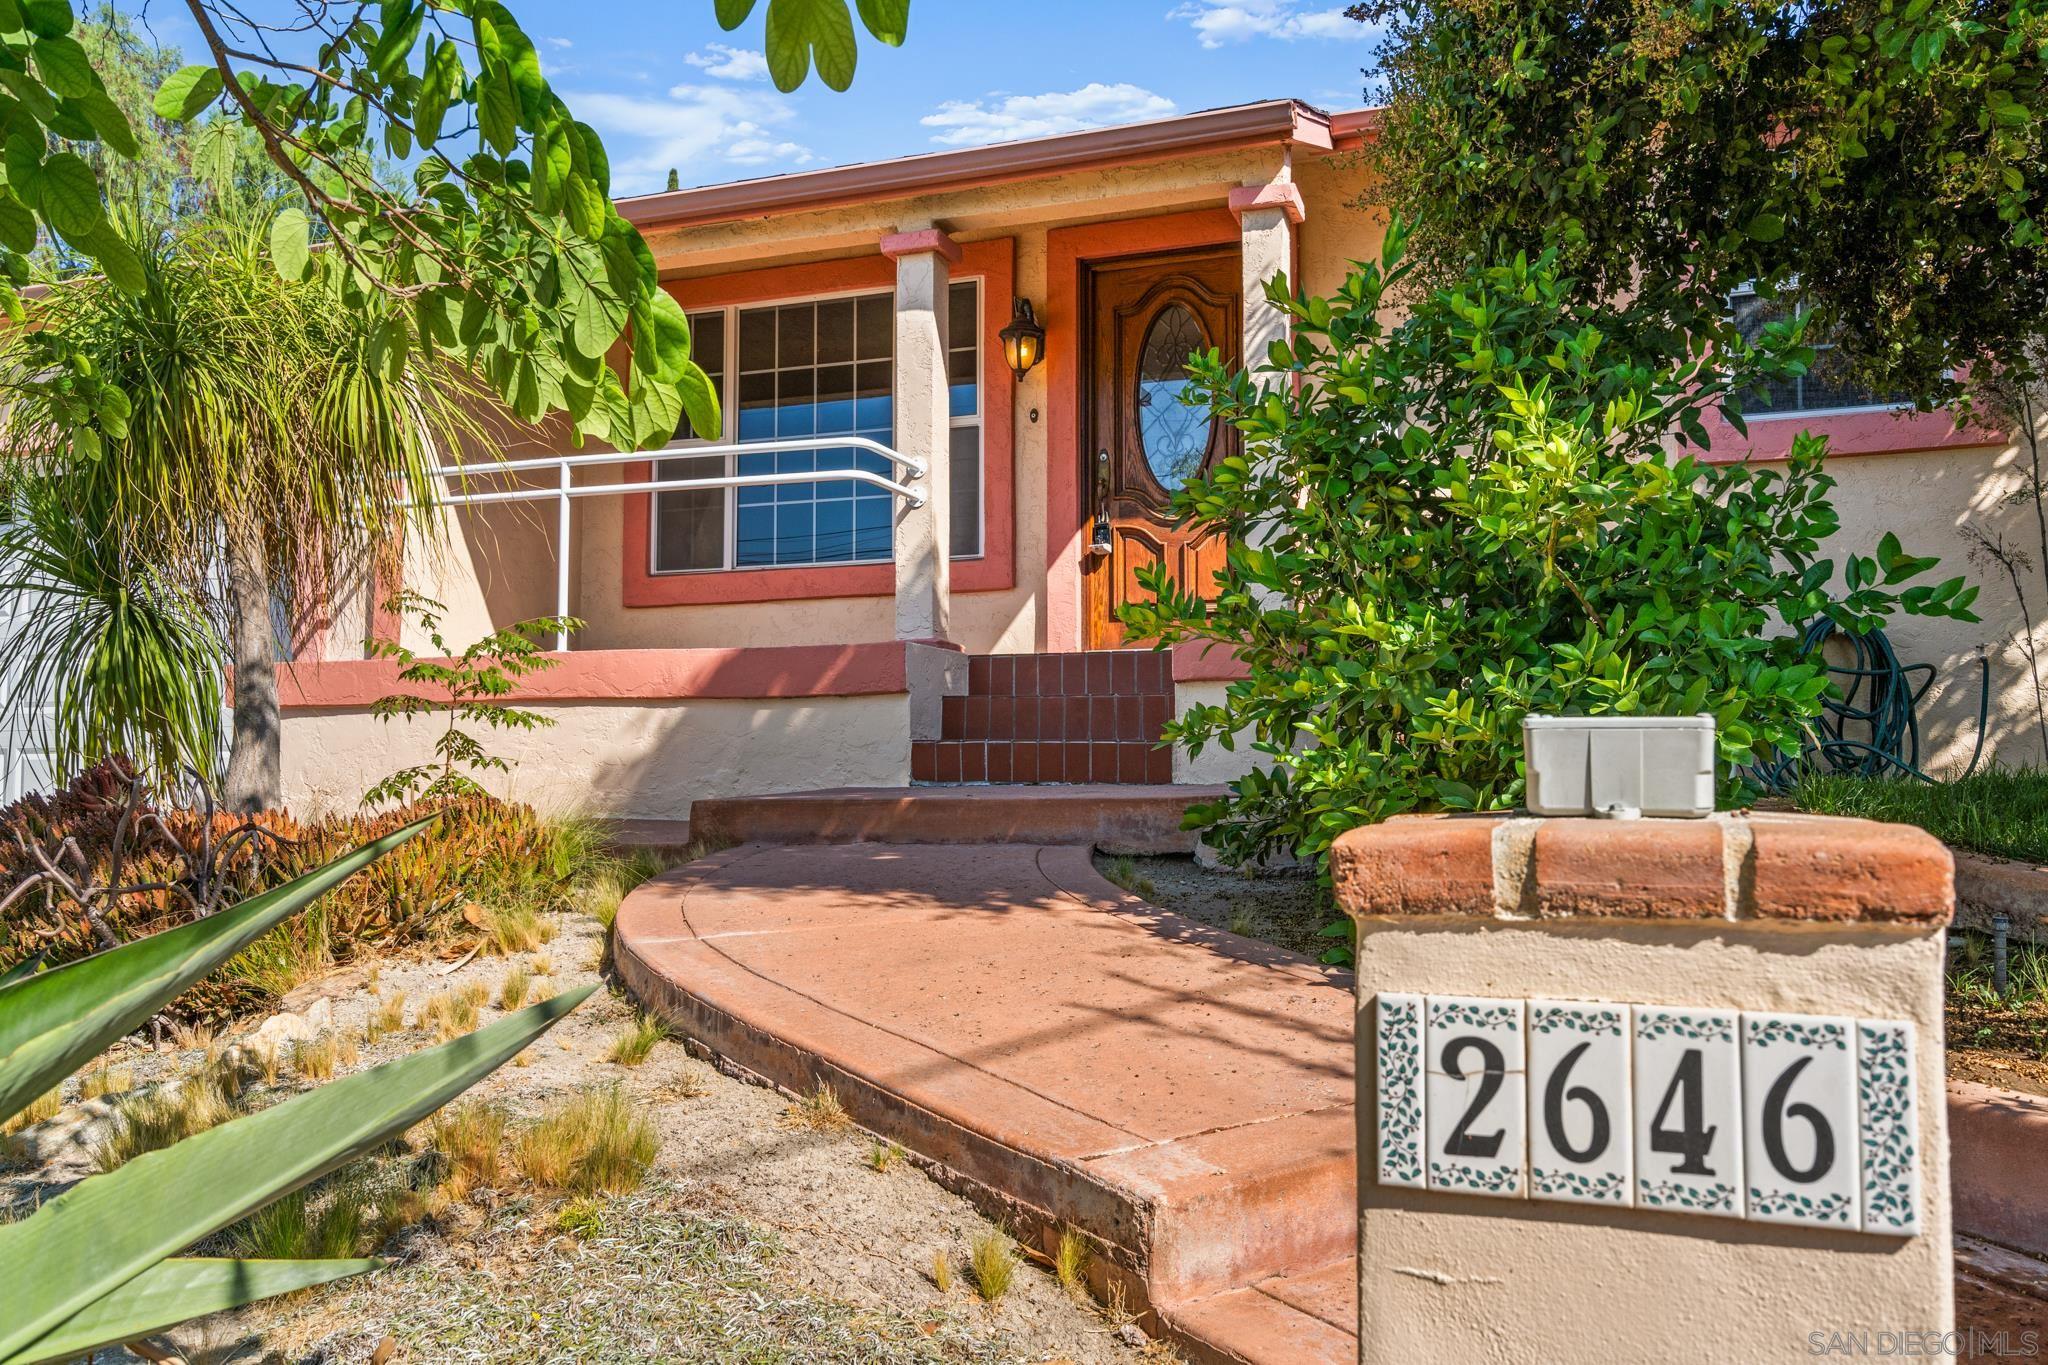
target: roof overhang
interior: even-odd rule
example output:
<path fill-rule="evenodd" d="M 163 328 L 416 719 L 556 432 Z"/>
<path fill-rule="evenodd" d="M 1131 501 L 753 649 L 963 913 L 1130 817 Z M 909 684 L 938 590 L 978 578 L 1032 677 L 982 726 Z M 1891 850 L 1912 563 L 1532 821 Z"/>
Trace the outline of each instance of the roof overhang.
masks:
<path fill-rule="evenodd" d="M 1273 100 L 1135 124 L 626 198 L 617 201 L 620 214 L 644 231 L 686 227 L 911 197 L 965 187 L 1009 183 L 1095 168 L 1270 145 L 1298 146 L 1322 153 L 1358 145 L 1370 134 L 1377 110 L 1329 114 L 1296 100 Z"/>

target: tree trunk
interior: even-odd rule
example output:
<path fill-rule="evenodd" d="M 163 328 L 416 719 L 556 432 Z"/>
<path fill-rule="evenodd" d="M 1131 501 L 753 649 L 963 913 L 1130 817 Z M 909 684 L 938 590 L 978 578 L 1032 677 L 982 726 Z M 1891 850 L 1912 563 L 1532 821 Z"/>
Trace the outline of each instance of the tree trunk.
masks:
<path fill-rule="evenodd" d="M 222 801 L 229 811 L 245 814 L 282 808 L 280 717 L 277 696 L 275 635 L 272 620 L 272 600 L 261 542 L 247 532 L 230 532 L 227 548 L 227 576 L 231 615 L 231 643 L 234 669 L 232 739 Z"/>

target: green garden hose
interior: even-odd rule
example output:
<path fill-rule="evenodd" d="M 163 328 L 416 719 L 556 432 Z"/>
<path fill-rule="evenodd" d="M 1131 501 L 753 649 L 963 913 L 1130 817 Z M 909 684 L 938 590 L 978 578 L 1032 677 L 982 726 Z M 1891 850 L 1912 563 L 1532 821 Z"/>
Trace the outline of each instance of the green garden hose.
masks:
<path fill-rule="evenodd" d="M 1938 675 L 1932 663 L 1902 664 L 1884 630 L 1874 629 L 1863 635 L 1843 634 L 1853 657 L 1848 664 L 1827 664 L 1828 671 L 1837 678 L 1842 696 L 1827 700 L 1807 743 L 1799 751 L 1753 765 L 1744 772 L 1770 792 L 1783 794 L 1811 773 L 1879 777 L 1897 772 L 1931 784 L 1941 781 L 1920 768 L 1921 732 L 1916 709 Z M 1970 763 L 1959 777 L 1973 772 L 1981 759 L 1989 707 L 1989 664 L 1980 656 L 1980 693 L 1976 741 Z M 1801 640 L 1801 655 L 1818 654 L 1839 629 L 1824 617 L 1809 627 Z"/>

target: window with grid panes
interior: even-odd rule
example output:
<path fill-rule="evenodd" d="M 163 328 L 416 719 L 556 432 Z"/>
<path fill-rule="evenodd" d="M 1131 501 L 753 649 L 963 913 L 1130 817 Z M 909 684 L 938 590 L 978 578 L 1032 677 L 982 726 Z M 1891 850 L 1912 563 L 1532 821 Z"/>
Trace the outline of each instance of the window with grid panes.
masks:
<path fill-rule="evenodd" d="M 678 480 L 736 473 L 819 473 L 863 468 L 890 477 L 888 460 L 851 447 L 833 448 L 829 438 L 851 434 L 893 444 L 893 295 L 882 292 L 691 313 L 696 355 L 720 394 L 727 429 L 719 433 L 696 433 L 685 419 L 676 436 L 681 449 L 657 463 L 657 478 Z M 887 561 L 891 556 L 894 500 L 889 491 L 853 480 L 822 477 L 815 481 L 733 489 L 677 490 L 656 495 L 651 569 L 657 573 Z M 955 558 L 978 557 L 982 548 L 980 344 L 980 289 L 974 280 L 955 283 L 950 296 L 951 545 Z M 816 449 L 690 456 L 688 442 L 743 444 L 790 439 L 817 440 Z"/>

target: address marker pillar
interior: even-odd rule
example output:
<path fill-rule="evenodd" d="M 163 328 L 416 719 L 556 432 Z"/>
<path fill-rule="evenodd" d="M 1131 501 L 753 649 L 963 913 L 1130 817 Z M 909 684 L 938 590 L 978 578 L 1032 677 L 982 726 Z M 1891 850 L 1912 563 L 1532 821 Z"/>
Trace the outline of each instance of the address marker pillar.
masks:
<path fill-rule="evenodd" d="M 1436 816 L 1398 819 L 1344 835 L 1331 857 L 1338 898 L 1357 924 L 1361 1361 L 1615 1359 L 1791 1361 L 1857 1334 L 1896 1353 L 1953 1329 L 1953 1299 L 1942 1049 L 1942 932 L 1954 907 L 1951 857 L 1919 829 L 1857 820 L 1757 813 L 1684 820 Z"/>

